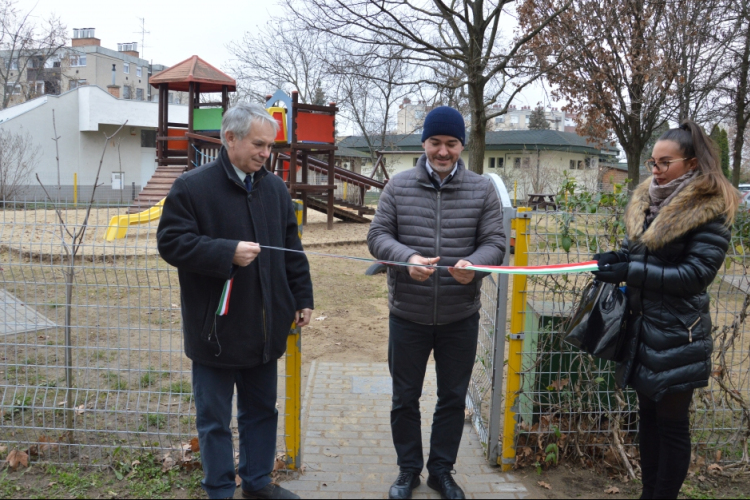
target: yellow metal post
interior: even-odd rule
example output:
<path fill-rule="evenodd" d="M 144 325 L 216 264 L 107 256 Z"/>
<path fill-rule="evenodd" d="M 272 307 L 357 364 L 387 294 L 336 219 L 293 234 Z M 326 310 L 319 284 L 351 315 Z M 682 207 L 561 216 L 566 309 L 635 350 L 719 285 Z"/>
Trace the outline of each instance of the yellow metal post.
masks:
<path fill-rule="evenodd" d="M 302 464 L 301 445 L 301 406 L 302 402 L 301 393 L 301 329 L 293 322 L 287 341 L 286 363 L 285 367 L 286 373 L 285 391 L 286 395 L 285 414 L 285 437 L 287 468 L 293 470 L 299 470 Z M 298 224 L 298 233 L 301 239 L 303 230 L 302 220 L 303 214 L 303 203 L 299 200 L 293 200 Z"/>
<path fill-rule="evenodd" d="M 517 404 L 517 396 L 521 386 L 522 355 L 523 345 L 524 316 L 527 281 L 527 275 L 514 275 L 513 280 L 509 348 L 507 382 L 504 418 L 501 460 L 502 470 L 507 471 L 511 469 L 515 461 L 515 440 Z M 515 243 L 514 266 L 528 266 L 529 233 L 530 221 L 529 217 L 530 207 L 519 208 L 517 218 L 512 221 L 512 227 L 515 231 Z"/>
<path fill-rule="evenodd" d="M 77 173 L 73 173 L 73 196 L 74 206 L 77 206 L 78 197 L 77 180 Z"/>

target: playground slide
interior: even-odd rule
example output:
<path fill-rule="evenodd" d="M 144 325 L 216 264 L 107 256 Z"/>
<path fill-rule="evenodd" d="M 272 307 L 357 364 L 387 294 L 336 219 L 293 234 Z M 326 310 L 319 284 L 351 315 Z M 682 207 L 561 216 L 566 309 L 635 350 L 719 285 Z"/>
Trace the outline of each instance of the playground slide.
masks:
<path fill-rule="evenodd" d="M 105 237 L 106 241 L 112 241 L 116 239 L 120 239 L 125 237 L 129 226 L 132 225 L 147 223 L 159 219 L 162 213 L 163 206 L 165 199 L 163 199 L 154 206 L 140 213 L 128 215 L 117 215 L 112 218 L 106 232 Z"/>

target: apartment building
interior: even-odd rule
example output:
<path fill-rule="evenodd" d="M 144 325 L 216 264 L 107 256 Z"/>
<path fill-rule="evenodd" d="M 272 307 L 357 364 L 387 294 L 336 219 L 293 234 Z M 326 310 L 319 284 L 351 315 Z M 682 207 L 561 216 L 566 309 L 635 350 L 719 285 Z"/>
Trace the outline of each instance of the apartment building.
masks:
<path fill-rule="evenodd" d="M 42 95 L 56 95 L 86 85 L 98 86 L 116 98 L 143 101 L 153 101 L 158 99 L 158 93 L 154 92 L 148 83 L 150 75 L 165 70 L 167 66 L 152 63 L 140 57 L 137 42 L 117 43 L 117 50 L 102 47 L 100 38 L 96 38 L 94 28 L 74 29 L 70 47 L 66 47 L 49 59 L 35 55 L 13 54 L 9 51 L 0 51 L 0 63 L 10 70 L 7 82 L 1 82 L 4 93 L 12 93 L 10 105 L 18 104 Z M 186 98 L 180 92 L 170 93 L 170 103 L 179 104 Z M 13 70 L 22 72 L 20 80 Z"/>
<path fill-rule="evenodd" d="M 423 101 L 412 102 L 410 98 L 404 98 L 397 111 L 397 134 L 412 134 L 421 132 L 425 116 L 437 105 L 431 105 Z M 533 110 L 530 106 L 523 106 L 519 108 L 511 106 L 506 114 L 490 119 L 487 127 L 487 131 L 498 131 L 529 130 L 529 124 L 530 116 Z M 554 107 L 547 107 L 544 113 L 550 125 L 550 130 L 564 132 L 575 133 L 574 117 Z M 487 110 L 489 114 L 499 111 L 501 107 L 496 105 Z M 468 123 L 468 117 L 464 117 Z"/>

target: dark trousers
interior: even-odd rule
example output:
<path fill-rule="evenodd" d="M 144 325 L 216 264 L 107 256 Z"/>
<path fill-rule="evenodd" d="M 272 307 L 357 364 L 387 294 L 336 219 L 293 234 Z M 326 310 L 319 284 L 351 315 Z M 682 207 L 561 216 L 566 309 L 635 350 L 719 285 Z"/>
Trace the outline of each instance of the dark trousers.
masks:
<path fill-rule="evenodd" d="M 237 390 L 237 419 L 239 434 L 239 462 L 238 473 L 242 480 L 242 489 L 255 492 L 270 483 L 275 459 L 278 415 L 276 407 L 277 397 L 277 361 L 273 361 L 248 369 L 218 369 L 195 363 L 192 370 L 194 394 L 197 414 L 196 419 L 204 477 L 202 485 L 210 498 L 232 498 L 236 490 L 234 453 L 230 425 L 232 410 L 232 402 L 235 386 Z"/>
<path fill-rule="evenodd" d="M 424 466 L 419 399 L 421 395 L 429 356 L 433 351 L 436 364 L 438 402 L 434 411 L 430 447 L 430 453 L 427 465 L 429 473 L 435 475 L 452 470 L 456 460 L 464 425 L 466 396 L 476 355 L 478 332 L 479 312 L 456 323 L 444 325 L 424 325 L 411 322 L 391 315 L 389 319 L 389 367 L 393 382 L 391 421 L 392 436 L 398 457 L 398 465 L 402 471 L 421 473 Z"/>
<path fill-rule="evenodd" d="M 638 392 L 639 408 L 639 437 L 643 490 L 641 498 L 676 498 L 687 474 L 691 457 L 691 449 L 689 408 L 694 392 L 690 391 L 666 395 L 657 403 Z"/>

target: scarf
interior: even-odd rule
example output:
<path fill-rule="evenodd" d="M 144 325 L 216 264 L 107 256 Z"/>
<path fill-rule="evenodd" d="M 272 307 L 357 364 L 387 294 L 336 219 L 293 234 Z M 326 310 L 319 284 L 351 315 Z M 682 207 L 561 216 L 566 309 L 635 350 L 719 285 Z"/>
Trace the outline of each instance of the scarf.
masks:
<path fill-rule="evenodd" d="M 688 185 L 695 175 L 696 170 L 689 170 L 686 174 L 663 185 L 656 184 L 656 178 L 652 178 L 652 182 L 649 188 L 650 203 L 649 210 L 646 216 L 646 224 L 650 225 L 656 217 L 662 207 L 667 205 L 684 187 Z"/>

